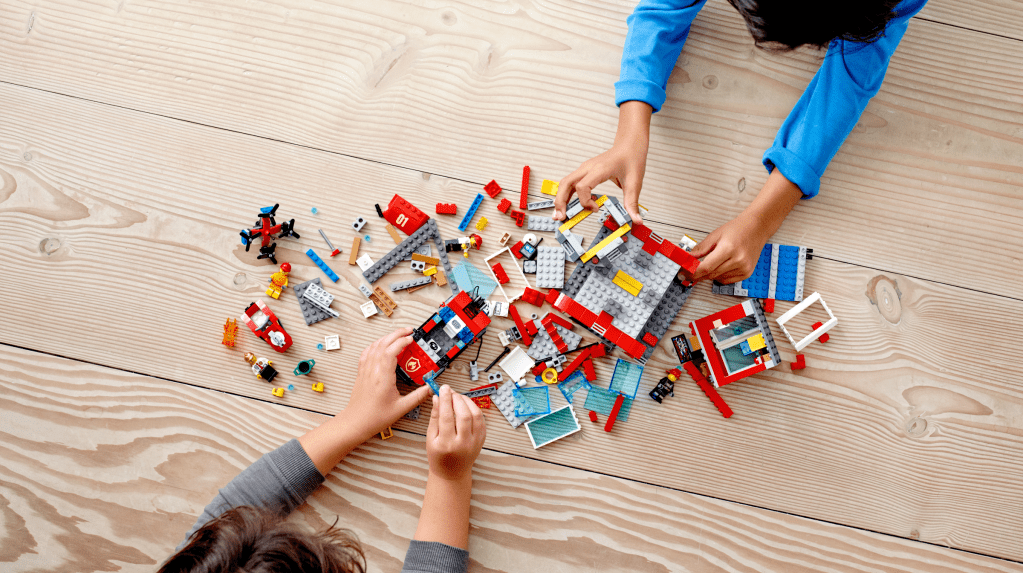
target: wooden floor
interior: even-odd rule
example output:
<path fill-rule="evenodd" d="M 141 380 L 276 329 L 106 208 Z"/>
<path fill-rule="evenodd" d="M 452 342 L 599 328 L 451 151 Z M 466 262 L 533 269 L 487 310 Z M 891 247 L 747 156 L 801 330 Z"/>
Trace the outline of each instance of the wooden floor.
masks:
<path fill-rule="evenodd" d="M 296 343 L 278 362 L 286 377 L 299 359 L 316 358 L 313 378 L 328 386 L 322 395 L 300 388 L 277 400 L 252 376 L 240 355 L 268 347 L 244 331 L 234 351 L 219 344 L 222 323 L 261 295 L 274 266 L 244 252 L 237 235 L 260 207 L 278 202 L 303 236 L 279 244 L 296 282 L 322 276 L 302 252 L 325 249 L 317 228 L 348 253 L 355 216 L 370 219 L 362 251 L 377 259 L 394 245 L 372 207 L 398 193 L 429 212 L 437 201 L 458 203 L 459 217 L 437 216 L 446 239 L 481 186 L 494 178 L 514 197 L 523 165 L 532 165 L 535 195 L 543 178 L 556 180 L 612 142 L 616 118 L 612 98 L 631 0 L 524 2 L 345 0 L 300 3 L 14 0 L 0 4 L 0 250 L 7 287 L 0 303 L 0 571 L 151 571 L 166 557 L 216 490 L 254 459 L 344 407 L 361 347 L 395 327 L 419 325 L 446 293 L 437 286 L 400 296 L 393 318 L 362 319 L 359 268 L 336 261 L 339 319 L 305 328 L 292 292 L 271 303 Z M 737 415 L 723 420 L 695 385 L 682 383 L 662 406 L 640 397 L 628 421 L 609 434 L 587 421 L 581 433 L 539 450 L 493 411 L 473 497 L 471 551 L 473 571 L 1023 571 L 1023 382 L 1013 349 L 1023 331 L 1023 1 L 933 0 L 912 22 L 879 93 L 823 178 L 821 196 L 796 208 L 774 240 L 814 248 L 805 287 L 820 292 L 841 321 L 828 344 L 807 347 L 807 370 L 794 374 L 784 366 L 722 390 Z M 655 116 L 644 198 L 655 231 L 670 239 L 704 234 L 739 213 L 767 178 L 759 158 L 819 63 L 814 54 L 770 55 L 754 50 L 741 20 L 724 1 L 714 0 L 700 15 L 670 83 L 668 104 Z M 414 529 L 426 476 L 421 422 L 402 422 L 394 440 L 369 443 L 341 465 L 295 518 L 321 528 L 337 515 L 361 537 L 374 571 L 397 571 Z M 732 303 L 700 284 L 670 330 Z M 488 255 L 502 232 L 522 233 L 486 199 L 480 212 L 492 221 L 483 235 Z M 465 358 L 441 378 L 461 391 L 470 387 Z M 676 362 L 665 342 L 649 363 L 654 374 Z M 314 349 L 325 334 L 341 334 L 343 349 L 329 355 Z M 484 344 L 481 362 L 499 354 L 495 335 Z M 395 269 L 385 282 L 413 276 Z"/>

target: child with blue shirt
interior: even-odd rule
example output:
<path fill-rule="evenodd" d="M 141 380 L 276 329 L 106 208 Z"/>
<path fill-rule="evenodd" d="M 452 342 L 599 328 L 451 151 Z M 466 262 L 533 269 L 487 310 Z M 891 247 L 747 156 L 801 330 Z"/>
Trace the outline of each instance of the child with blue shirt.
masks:
<path fill-rule="evenodd" d="M 822 174 L 883 82 L 888 63 L 906 30 L 908 21 L 928 0 L 873 0 L 820 2 L 815 0 L 728 0 L 743 17 L 758 47 L 783 51 L 806 45 L 828 49 L 820 68 L 781 127 L 771 147 L 763 154 L 763 162 L 770 175 L 754 201 L 737 217 L 714 231 L 694 248 L 693 255 L 702 259 L 695 278 L 731 283 L 751 276 L 765 242 L 775 233 L 798 200 L 817 196 Z M 667 80 L 682 50 L 693 21 L 707 0 L 642 0 L 628 19 L 628 30 L 622 58 L 620 78 L 615 87 L 620 116 L 613 148 L 586 162 L 560 182 L 553 218 L 563 221 L 568 200 L 575 193 L 583 206 L 596 211 L 591 191 L 609 179 L 624 191 L 626 208 L 635 222 L 643 222 L 637 207 L 646 165 L 651 115 L 660 109 L 666 99 Z"/>

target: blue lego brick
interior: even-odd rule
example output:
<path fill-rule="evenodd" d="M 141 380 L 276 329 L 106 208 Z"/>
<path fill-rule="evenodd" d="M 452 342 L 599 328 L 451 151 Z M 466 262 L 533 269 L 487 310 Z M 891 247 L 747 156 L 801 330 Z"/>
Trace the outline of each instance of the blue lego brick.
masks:
<path fill-rule="evenodd" d="M 456 316 L 456 314 L 449 306 L 444 306 L 439 309 L 438 314 L 441 320 L 446 323 Z"/>
<path fill-rule="evenodd" d="M 559 383 L 558 387 L 568 402 L 572 404 L 572 397 L 574 393 L 583 388 L 589 390 L 592 386 L 586 378 L 581 370 L 576 370 L 565 380 Z"/>
<path fill-rule="evenodd" d="M 488 298 L 498 286 L 496 282 L 489 277 L 466 260 L 456 267 L 452 273 L 454 281 L 459 289 L 471 294 L 478 288 L 477 296 L 484 298 Z"/>
<path fill-rule="evenodd" d="M 476 211 L 482 202 L 484 197 L 482 193 L 477 195 L 473 202 L 467 210 L 463 218 L 458 226 L 458 230 L 462 232 L 466 231 Z"/>
<path fill-rule="evenodd" d="M 338 282 L 339 276 L 315 253 L 311 248 L 306 251 L 307 256 L 334 282 Z"/>
<path fill-rule="evenodd" d="M 619 394 L 597 386 L 593 386 L 587 390 L 587 396 L 583 406 L 588 410 L 591 410 L 604 415 L 609 416 L 611 412 Z M 623 422 L 627 421 L 632 406 L 633 400 L 629 398 L 625 398 L 616 420 Z"/>
<path fill-rule="evenodd" d="M 796 294 L 800 256 L 800 247 L 783 245 L 779 247 L 775 293 L 774 299 L 783 300 L 796 300 Z"/>
<path fill-rule="evenodd" d="M 439 395 L 440 391 L 439 387 L 434 380 L 438 373 L 437 371 L 428 373 L 423 376 L 424 381 L 429 385 L 435 395 Z"/>
<path fill-rule="evenodd" d="M 744 355 L 748 355 L 754 352 L 750 347 L 748 341 L 742 341 L 739 345 L 740 350 Z"/>
<path fill-rule="evenodd" d="M 642 378 L 643 370 L 643 366 L 626 361 L 618 358 L 609 388 L 610 391 L 622 394 L 629 398 L 635 398 Z"/>
<path fill-rule="evenodd" d="M 459 340 L 462 344 L 460 347 L 473 341 L 473 335 L 472 331 L 467 327 L 465 327 L 458 332 L 458 336 Z"/>
<path fill-rule="evenodd" d="M 741 281 L 741 288 L 747 289 L 747 296 L 755 298 L 768 298 L 770 286 L 773 247 L 772 244 L 768 244 L 763 248 L 753 273 L 750 277 Z"/>
<path fill-rule="evenodd" d="M 515 402 L 515 416 L 528 416 L 548 414 L 551 410 L 550 405 L 549 390 L 547 386 L 537 387 L 516 388 L 512 390 L 513 397 Z"/>
<path fill-rule="evenodd" d="M 576 432 L 581 429 L 571 406 L 565 406 L 548 414 L 526 422 L 526 428 L 535 449 L 553 442 Z"/>

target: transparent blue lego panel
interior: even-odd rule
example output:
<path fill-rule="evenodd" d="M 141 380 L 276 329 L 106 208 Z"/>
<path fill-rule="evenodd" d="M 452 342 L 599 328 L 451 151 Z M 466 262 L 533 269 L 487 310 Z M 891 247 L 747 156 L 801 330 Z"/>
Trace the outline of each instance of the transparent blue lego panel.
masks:
<path fill-rule="evenodd" d="M 541 447 L 580 430 L 578 422 L 571 407 L 565 406 L 548 414 L 526 422 L 526 428 L 535 449 Z"/>
<path fill-rule="evenodd" d="M 643 370 L 643 366 L 626 361 L 618 358 L 609 388 L 612 392 L 616 392 L 624 395 L 630 398 L 635 398 L 642 378 Z"/>
<path fill-rule="evenodd" d="M 574 393 L 583 388 L 590 389 L 591 385 L 582 371 L 577 370 L 557 386 L 569 403 L 572 403 L 572 397 Z"/>
<path fill-rule="evenodd" d="M 755 364 L 755 359 L 761 354 L 758 352 L 754 352 L 748 355 L 744 354 L 738 344 L 721 351 L 722 357 L 729 374 L 737 372 Z"/>
<path fill-rule="evenodd" d="M 479 288 L 478 295 L 483 298 L 488 298 L 498 286 L 489 276 L 478 269 L 467 260 L 455 267 L 452 273 L 453 278 L 458 288 L 468 293 L 473 293 L 473 288 Z"/>
<path fill-rule="evenodd" d="M 539 387 L 515 388 L 512 392 L 515 403 L 515 412 L 516 416 L 528 416 L 548 414 L 551 410 L 550 405 L 549 390 L 547 386 Z"/>
<path fill-rule="evenodd" d="M 610 415 L 614 404 L 619 395 L 608 390 L 597 386 L 593 386 L 587 390 L 587 396 L 583 406 L 588 410 L 591 410 L 604 415 Z M 617 420 L 623 422 L 627 421 L 633 400 L 629 398 L 625 398 L 617 416 Z"/>

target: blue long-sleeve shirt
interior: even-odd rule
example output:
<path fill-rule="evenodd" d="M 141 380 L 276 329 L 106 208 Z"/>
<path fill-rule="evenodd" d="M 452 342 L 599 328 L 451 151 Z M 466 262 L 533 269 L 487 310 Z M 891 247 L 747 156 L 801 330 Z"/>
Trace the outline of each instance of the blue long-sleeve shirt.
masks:
<path fill-rule="evenodd" d="M 891 57 L 905 33 L 909 19 L 923 8 L 927 0 L 904 0 L 896 7 L 897 17 L 890 21 L 882 37 L 872 43 L 860 43 L 837 40 L 831 42 L 820 68 L 781 127 L 772 145 L 763 155 L 763 163 L 770 173 L 776 166 L 787 179 L 799 187 L 806 199 L 819 193 L 821 176 L 845 139 L 855 126 L 867 104 L 881 86 Z M 628 19 L 628 32 L 622 56 L 620 80 L 615 84 L 617 105 L 630 100 L 644 101 L 658 111 L 665 101 L 667 81 L 686 41 L 693 21 L 707 0 L 642 0 Z"/>

